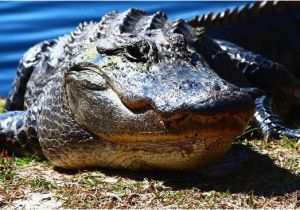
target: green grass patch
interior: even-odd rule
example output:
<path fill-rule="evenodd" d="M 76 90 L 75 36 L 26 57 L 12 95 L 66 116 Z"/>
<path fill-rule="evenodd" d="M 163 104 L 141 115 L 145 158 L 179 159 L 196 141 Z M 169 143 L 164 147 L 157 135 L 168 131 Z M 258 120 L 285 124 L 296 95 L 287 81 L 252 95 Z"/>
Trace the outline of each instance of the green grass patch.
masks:
<path fill-rule="evenodd" d="M 291 144 L 290 140 L 286 140 L 271 142 L 266 142 L 259 140 L 245 141 L 237 143 L 250 147 L 254 155 L 249 162 L 234 173 L 220 178 L 203 177 L 196 172 L 164 171 L 149 172 L 137 171 L 133 172 L 129 171 L 104 169 L 95 170 L 79 171 L 67 182 L 56 190 L 56 198 L 63 201 L 64 208 L 160 208 L 164 207 L 169 208 L 273 208 L 277 207 L 288 208 L 300 208 L 299 199 L 299 193 L 300 173 L 299 169 L 300 161 L 298 144 Z"/>
<path fill-rule="evenodd" d="M 57 170 L 47 161 L 41 160 L 36 156 L 19 157 L 10 156 L 3 151 L 0 156 L 0 208 L 8 207 L 15 200 L 25 199 L 29 192 L 53 193 L 51 200 L 61 200 L 63 208 L 183 208 L 187 209 L 194 208 L 276 208 L 300 209 L 300 201 L 300 144 L 286 138 L 280 141 L 265 141 L 248 138 L 240 137 L 236 144 L 251 149 L 253 156 L 243 166 L 229 175 L 219 178 L 201 176 L 198 172 L 166 171 L 134 171 L 103 169 L 94 169 L 78 171 Z M 3 111 L 4 102 L 0 100 L 0 112 Z"/>
<path fill-rule="evenodd" d="M 6 166 L 10 166 L 12 168 L 23 167 L 31 165 L 37 162 L 39 162 L 44 161 L 39 157 L 35 155 L 23 156 L 17 157 L 19 156 L 13 156 L 15 155 L 9 156 L 7 155 L 5 150 L 4 149 L 0 155 L 0 167 Z M 45 164 L 48 162 L 50 161 L 45 161 Z"/>
<path fill-rule="evenodd" d="M 5 101 L 0 99 L 0 113 L 3 113 L 4 111 L 4 109 Z"/>
<path fill-rule="evenodd" d="M 300 208 L 299 199 L 300 167 L 299 145 L 286 139 L 281 141 L 267 142 L 259 140 L 240 140 L 237 144 L 250 148 L 254 156 L 241 168 L 229 175 L 221 178 L 205 177 L 196 172 L 168 171 L 133 171 L 106 169 L 94 169 L 79 171 L 57 170 L 46 163 L 40 161 L 34 157 L 21 158 L 17 157 L 6 157 L 4 153 L 1 160 L 0 181 L 0 207 L 4 207 L 14 200 L 26 198 L 25 192 L 49 192 L 54 195 L 53 200 L 59 200 L 64 208 L 279 208 Z"/>

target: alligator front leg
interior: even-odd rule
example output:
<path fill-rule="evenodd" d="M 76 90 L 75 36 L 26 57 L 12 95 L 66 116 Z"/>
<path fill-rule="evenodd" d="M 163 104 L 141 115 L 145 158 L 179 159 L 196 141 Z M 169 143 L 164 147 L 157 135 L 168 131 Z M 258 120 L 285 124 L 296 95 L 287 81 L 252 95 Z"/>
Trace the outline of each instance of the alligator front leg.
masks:
<path fill-rule="evenodd" d="M 22 154 L 33 154 L 37 155 L 42 156 L 42 151 L 37 137 L 36 120 L 34 113 L 31 109 L 26 111 L 14 111 L 5 113 L 0 115 L 0 147 L 4 147 L 17 153 Z"/>

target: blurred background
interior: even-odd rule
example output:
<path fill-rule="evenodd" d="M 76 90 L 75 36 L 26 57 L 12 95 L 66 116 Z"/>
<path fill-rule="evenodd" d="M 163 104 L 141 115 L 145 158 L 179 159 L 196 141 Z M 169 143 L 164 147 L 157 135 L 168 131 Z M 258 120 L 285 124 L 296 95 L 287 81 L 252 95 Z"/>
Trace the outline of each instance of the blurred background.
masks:
<path fill-rule="evenodd" d="M 188 19 L 196 15 L 200 15 L 209 12 L 214 12 L 221 11 L 227 8 L 232 8 L 243 5 L 248 2 L 180 2 L 176 1 L 170 2 L 82 2 L 10 2 L 0 2 L 0 92 L 0 97 L 5 97 L 8 93 L 15 75 L 19 60 L 27 49 L 39 42 L 44 40 L 56 38 L 75 29 L 79 22 L 93 20 L 98 21 L 106 13 L 113 10 L 124 11 L 132 7 L 136 7 L 144 9 L 147 13 L 151 14 L 159 10 L 165 11 L 169 19 L 175 20 L 179 18 Z"/>

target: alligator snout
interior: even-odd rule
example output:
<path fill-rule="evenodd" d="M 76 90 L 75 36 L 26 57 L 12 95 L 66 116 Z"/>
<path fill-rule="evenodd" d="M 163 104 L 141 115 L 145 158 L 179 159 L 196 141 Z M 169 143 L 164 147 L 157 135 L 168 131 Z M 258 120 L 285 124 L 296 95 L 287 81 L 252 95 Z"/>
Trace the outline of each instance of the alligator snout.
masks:
<path fill-rule="evenodd" d="M 115 83 L 111 85 L 125 106 L 134 113 L 144 112 L 148 110 L 153 110 L 164 124 L 168 132 L 175 133 L 197 132 L 208 131 L 211 133 L 217 133 L 225 129 L 231 130 L 237 135 L 242 132 L 254 112 L 254 101 L 250 94 L 221 79 L 218 75 L 211 71 L 208 66 L 196 68 L 186 64 L 178 63 L 176 64 L 166 64 L 159 67 L 161 69 L 153 69 L 154 74 L 141 74 L 137 77 L 129 79 L 121 83 Z"/>
<path fill-rule="evenodd" d="M 231 114 L 233 115 L 239 113 L 245 113 L 245 115 L 249 115 L 253 114 L 254 106 L 254 102 L 252 97 L 245 92 L 241 92 L 237 90 L 225 90 L 227 91 L 210 93 L 210 95 L 207 99 L 203 100 L 199 97 L 195 96 L 183 96 L 177 99 L 173 100 L 171 97 L 162 102 L 163 101 L 152 101 L 152 109 L 156 111 L 161 117 L 165 121 L 172 121 L 183 117 L 187 115 L 202 116 L 210 117 L 211 116 L 216 116 L 225 113 Z"/>
<path fill-rule="evenodd" d="M 163 140 L 178 141 L 190 139 L 231 138 L 242 133 L 254 112 L 254 101 L 249 94 L 223 80 L 206 66 L 195 67 L 185 63 L 173 63 L 154 65 L 145 72 L 132 71 L 128 72 L 121 71 L 121 66 L 107 73 L 105 80 L 102 74 L 95 73 L 91 74 L 84 70 L 76 72 L 76 77 L 69 76 L 66 85 L 69 104 L 75 119 L 81 125 L 106 140 L 119 141 L 159 141 Z M 88 81 L 102 81 L 104 88 L 93 88 L 85 82 L 88 75 L 94 76 Z"/>
<path fill-rule="evenodd" d="M 189 104 L 184 104 L 171 112 L 165 113 L 160 112 L 162 120 L 169 131 L 174 133 L 183 134 L 187 137 L 194 138 L 205 137 L 210 138 L 224 136 L 229 137 L 229 136 L 233 137 L 240 134 L 244 130 L 246 125 L 254 114 L 254 103 L 252 98 L 248 94 L 237 91 L 226 92 L 220 93 L 204 101 L 199 101 L 196 99 L 192 100 L 193 102 Z"/>

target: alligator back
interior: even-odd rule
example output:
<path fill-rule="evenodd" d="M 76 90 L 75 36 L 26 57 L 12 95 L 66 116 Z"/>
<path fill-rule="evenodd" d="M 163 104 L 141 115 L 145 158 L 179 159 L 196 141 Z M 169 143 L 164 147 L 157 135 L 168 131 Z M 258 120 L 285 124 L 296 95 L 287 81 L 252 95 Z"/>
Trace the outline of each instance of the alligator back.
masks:
<path fill-rule="evenodd" d="M 228 10 L 214 14 L 210 13 L 202 16 L 197 16 L 188 22 L 189 24 L 195 27 L 205 26 L 207 31 L 213 38 L 226 40 L 232 42 L 257 53 L 281 63 L 300 78 L 300 71 L 296 70 L 300 63 L 300 9 L 300 2 L 256 2 L 251 4 L 247 4 L 241 8 L 236 8 L 233 10 L 226 9 Z"/>

